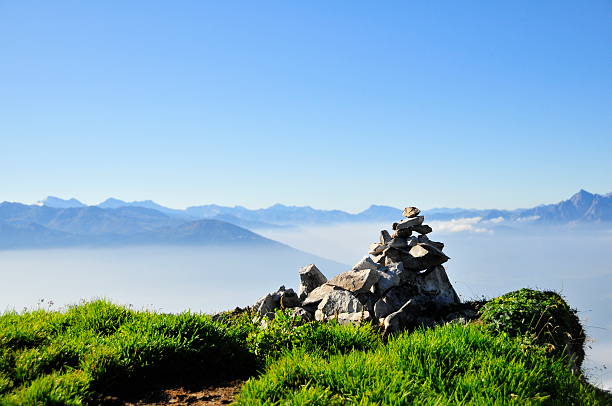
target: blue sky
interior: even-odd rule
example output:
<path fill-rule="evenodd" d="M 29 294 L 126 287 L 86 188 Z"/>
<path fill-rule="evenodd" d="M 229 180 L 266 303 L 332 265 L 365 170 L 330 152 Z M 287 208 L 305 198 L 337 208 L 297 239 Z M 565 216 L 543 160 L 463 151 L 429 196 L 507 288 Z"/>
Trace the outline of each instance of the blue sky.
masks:
<path fill-rule="evenodd" d="M 261 207 L 279 203 L 358 211 L 372 204 L 514 208 L 561 200 L 581 188 L 600 193 L 612 192 L 612 3 L 608 1 L 471 1 L 413 2 L 319 1 L 299 2 L 103 1 L 0 1 L 0 200 L 32 202 L 49 195 L 78 198 L 91 205 L 111 196 L 129 200 L 152 199 L 175 208 L 208 203 Z"/>

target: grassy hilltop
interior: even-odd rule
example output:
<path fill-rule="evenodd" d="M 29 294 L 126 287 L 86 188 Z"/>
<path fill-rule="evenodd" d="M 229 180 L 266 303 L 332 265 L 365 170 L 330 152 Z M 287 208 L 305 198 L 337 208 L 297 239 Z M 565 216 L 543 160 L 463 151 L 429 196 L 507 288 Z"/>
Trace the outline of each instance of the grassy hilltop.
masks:
<path fill-rule="evenodd" d="M 314 322 L 304 323 L 285 312 L 278 312 L 274 320 L 262 324 L 249 313 L 210 315 L 187 313 L 175 315 L 133 310 L 104 301 L 96 301 L 73 306 L 62 312 L 42 310 L 20 313 L 7 313 L 0 316 L 0 405 L 63 405 L 100 404 L 111 398 L 133 396 L 155 387 L 169 387 L 190 382 L 219 382 L 230 379 L 251 377 L 243 387 L 236 401 L 237 405 L 375 405 L 516 404 L 587 405 L 610 404 L 612 398 L 587 383 L 570 366 L 579 366 L 584 354 L 582 348 L 584 337 L 576 315 L 557 294 L 524 289 L 492 300 L 479 307 L 481 319 L 469 324 L 454 323 L 383 338 L 375 327 Z"/>

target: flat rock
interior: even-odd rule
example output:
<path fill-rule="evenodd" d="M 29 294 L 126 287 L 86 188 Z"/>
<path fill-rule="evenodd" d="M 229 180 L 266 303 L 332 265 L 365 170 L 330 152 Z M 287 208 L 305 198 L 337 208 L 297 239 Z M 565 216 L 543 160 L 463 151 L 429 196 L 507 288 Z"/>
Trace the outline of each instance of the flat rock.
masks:
<path fill-rule="evenodd" d="M 344 272 L 336 276 L 327 282 L 328 285 L 336 286 L 351 292 L 360 293 L 369 291 L 373 285 L 377 282 L 380 277 L 378 271 L 370 269 L 365 269 L 358 271 L 350 271 Z"/>
<path fill-rule="evenodd" d="M 406 238 L 411 236 L 412 234 L 412 229 L 410 228 L 405 228 L 407 229 L 396 230 L 392 236 L 392 238 L 400 237 L 402 238 Z"/>
<path fill-rule="evenodd" d="M 401 221 L 397 223 L 393 223 L 397 225 L 393 228 L 396 230 L 409 229 L 415 226 L 420 225 L 422 224 L 424 220 L 424 216 L 415 216 L 417 217 L 408 218 Z"/>
<path fill-rule="evenodd" d="M 415 217 L 420 214 L 420 209 L 419 209 L 416 207 L 405 207 L 402 214 L 404 217 L 411 218 Z"/>
<path fill-rule="evenodd" d="M 382 244 L 376 243 L 370 245 L 370 249 L 369 254 L 374 255 L 378 255 L 384 252 L 387 248 L 387 246 Z"/>
<path fill-rule="evenodd" d="M 300 268 L 299 272 L 300 280 L 300 285 L 298 290 L 299 294 L 299 298 L 302 300 L 306 298 L 313 290 L 327 282 L 327 279 L 321 272 L 313 263 L 304 267 Z"/>
<path fill-rule="evenodd" d="M 445 245 L 443 243 L 430 240 L 426 235 L 419 235 L 417 238 L 418 243 L 422 243 L 431 245 L 437 248 L 437 249 L 441 250 L 443 249 Z"/>
<path fill-rule="evenodd" d="M 373 261 L 369 256 L 364 256 L 358 263 L 353 266 L 352 270 L 355 271 L 366 270 L 368 269 L 373 270 L 377 270 L 380 266 L 380 265 Z"/>
<path fill-rule="evenodd" d="M 442 251 L 432 245 L 424 243 L 418 243 L 417 245 L 411 248 L 408 254 L 402 253 L 401 259 L 406 269 L 417 270 L 423 270 L 441 265 L 450 259 L 449 257 L 445 255 Z"/>
<path fill-rule="evenodd" d="M 411 227 L 412 231 L 414 231 L 420 234 L 427 234 L 432 232 L 434 230 L 428 225 L 416 225 Z"/>

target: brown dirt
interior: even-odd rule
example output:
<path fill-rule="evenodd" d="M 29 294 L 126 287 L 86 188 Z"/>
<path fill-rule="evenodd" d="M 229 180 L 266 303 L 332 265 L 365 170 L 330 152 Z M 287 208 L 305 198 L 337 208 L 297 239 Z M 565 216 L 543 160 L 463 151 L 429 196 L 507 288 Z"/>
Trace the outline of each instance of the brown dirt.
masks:
<path fill-rule="evenodd" d="M 232 381 L 213 386 L 205 387 L 182 387 L 167 389 L 153 391 L 147 394 L 141 399 L 128 401 L 115 398 L 106 398 L 104 403 L 125 406 L 157 406 L 166 405 L 181 406 L 185 405 L 194 406 L 217 406 L 228 405 L 233 402 L 240 387 L 245 381 L 240 380 Z"/>

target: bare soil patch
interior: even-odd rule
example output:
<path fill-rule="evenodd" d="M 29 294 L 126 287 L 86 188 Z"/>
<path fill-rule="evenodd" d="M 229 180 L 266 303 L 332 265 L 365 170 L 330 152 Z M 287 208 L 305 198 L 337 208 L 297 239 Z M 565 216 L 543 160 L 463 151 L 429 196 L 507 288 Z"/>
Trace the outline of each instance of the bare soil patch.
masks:
<path fill-rule="evenodd" d="M 175 388 L 156 390 L 150 392 L 140 399 L 135 400 L 133 399 L 127 400 L 110 397 L 104 399 L 104 404 L 110 404 L 126 406 L 151 406 L 170 405 L 181 406 L 185 405 L 194 406 L 219 406 L 232 404 L 244 380 L 234 380 L 204 387 L 190 386 L 183 386 Z"/>

